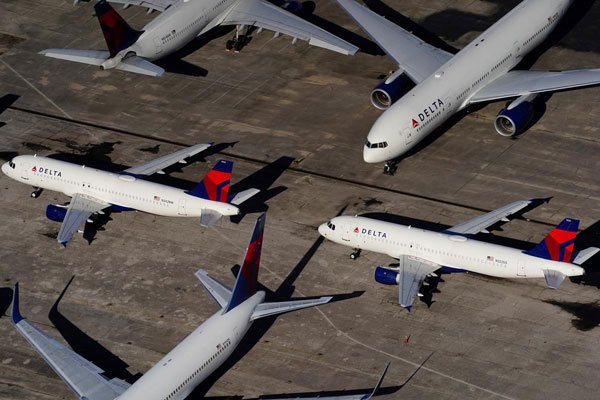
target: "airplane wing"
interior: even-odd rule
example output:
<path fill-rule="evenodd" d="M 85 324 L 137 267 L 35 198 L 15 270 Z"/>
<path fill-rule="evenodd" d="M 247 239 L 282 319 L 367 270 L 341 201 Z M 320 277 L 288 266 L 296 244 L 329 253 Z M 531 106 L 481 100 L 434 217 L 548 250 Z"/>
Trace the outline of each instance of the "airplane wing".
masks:
<path fill-rule="evenodd" d="M 385 368 L 376 385 L 374 389 L 369 393 L 349 395 L 329 396 L 303 397 L 285 397 L 281 398 L 269 396 L 260 396 L 259 399 L 270 400 L 295 400 L 293 399 L 302 400 L 370 400 L 374 396 L 375 396 L 380 389 L 390 364 L 388 363 Z"/>
<path fill-rule="evenodd" d="M 80 399 L 97 400 L 114 400 L 129 388 L 130 384 L 117 378 L 107 379 L 101 375 L 104 371 L 54 339 L 22 317 L 19 310 L 19 288 L 18 283 L 14 286 L 12 313 L 12 322 L 17 331 L 22 335 L 68 386 Z"/>
<path fill-rule="evenodd" d="M 445 230 L 446 233 L 452 233 L 468 235 L 473 235 L 482 232 L 487 233 L 487 228 L 501 221 L 507 222 L 509 221 L 507 217 L 520 211 L 532 204 L 536 200 L 526 200 L 522 201 L 516 201 L 498 209 L 479 216 L 468 221 Z"/>
<path fill-rule="evenodd" d="M 66 247 L 67 242 L 70 241 L 81 225 L 84 224 L 91 214 L 99 211 L 111 205 L 91 196 L 78 193 L 71 198 L 66 214 L 57 236 L 57 241 Z"/>
<path fill-rule="evenodd" d="M 288 312 L 310 307 L 321 305 L 329 302 L 333 297 L 322 297 L 317 299 L 300 300 L 268 303 L 262 303 L 257 306 L 251 317 L 251 320 L 255 320 L 261 318 L 274 315 Z"/>
<path fill-rule="evenodd" d="M 228 304 L 232 292 L 231 289 L 215 279 L 209 276 L 205 270 L 200 269 L 194 274 L 201 282 L 208 292 L 219 305 L 223 308 Z"/>
<path fill-rule="evenodd" d="M 600 69 L 585 69 L 581 70 L 555 71 L 511 71 L 500 77 L 478 91 L 473 97 L 469 99 L 469 103 L 477 103 L 498 100 L 535 93 L 553 92 L 600 84 Z"/>
<path fill-rule="evenodd" d="M 158 172 L 160 173 L 166 167 L 179 163 L 185 164 L 185 159 L 201 152 L 212 146 L 212 142 L 208 144 L 199 144 L 178 151 L 158 158 L 144 164 L 124 170 L 123 173 L 134 175 L 150 175 Z"/>
<path fill-rule="evenodd" d="M 359 51 L 357 47 L 318 27 L 287 11 L 264 0 L 240 0 L 230 9 L 224 17 L 216 17 L 220 20 L 219 24 L 224 25 L 241 25 L 254 26 L 285 34 L 297 39 L 308 41 L 309 44 L 347 55 L 352 55 Z"/>
<path fill-rule="evenodd" d="M 143 7 L 161 12 L 163 12 L 178 0 L 107 0 L 111 3 L 123 4 L 125 7 L 133 5 Z M 80 0 L 76 0 L 77 3 Z"/>
<path fill-rule="evenodd" d="M 340 5 L 375 42 L 402 68 L 411 79 L 417 83 L 422 81 L 431 75 L 440 67 L 452 58 L 452 54 L 431 45 L 423 41 L 397 25 L 365 7 L 352 0 L 336 0 Z"/>
<path fill-rule="evenodd" d="M 418 293 L 421 286 L 426 276 L 442 267 L 441 266 L 419 258 L 405 255 L 404 255 L 399 258 L 399 266 L 398 270 L 399 276 L 399 301 L 400 305 L 410 311 L 413 304 L 414 298 Z"/>

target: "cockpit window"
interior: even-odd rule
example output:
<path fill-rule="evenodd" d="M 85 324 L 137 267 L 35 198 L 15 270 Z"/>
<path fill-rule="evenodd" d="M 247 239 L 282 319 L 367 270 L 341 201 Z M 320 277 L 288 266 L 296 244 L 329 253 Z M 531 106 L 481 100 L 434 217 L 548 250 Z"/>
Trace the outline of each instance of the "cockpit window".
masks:
<path fill-rule="evenodd" d="M 388 143 L 384 141 L 385 142 L 372 143 L 367 140 L 368 141 L 364 145 L 368 148 L 384 148 L 388 147 Z"/>
<path fill-rule="evenodd" d="M 13 169 L 15 169 L 15 163 L 11 161 L 9 163 L 9 167 Z"/>
<path fill-rule="evenodd" d="M 327 224 L 327 225 L 331 230 L 335 231 L 335 226 L 332 222 L 328 221 Z"/>

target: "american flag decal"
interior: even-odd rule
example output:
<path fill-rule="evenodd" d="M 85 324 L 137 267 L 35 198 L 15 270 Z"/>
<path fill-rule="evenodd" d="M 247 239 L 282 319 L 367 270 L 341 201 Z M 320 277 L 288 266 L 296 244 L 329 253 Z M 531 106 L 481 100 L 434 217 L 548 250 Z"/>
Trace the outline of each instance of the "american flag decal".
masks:
<path fill-rule="evenodd" d="M 160 196 L 155 196 L 153 197 L 154 201 L 160 201 Z"/>
<path fill-rule="evenodd" d="M 487 261 L 494 261 L 494 257 L 492 256 L 487 256 Z"/>

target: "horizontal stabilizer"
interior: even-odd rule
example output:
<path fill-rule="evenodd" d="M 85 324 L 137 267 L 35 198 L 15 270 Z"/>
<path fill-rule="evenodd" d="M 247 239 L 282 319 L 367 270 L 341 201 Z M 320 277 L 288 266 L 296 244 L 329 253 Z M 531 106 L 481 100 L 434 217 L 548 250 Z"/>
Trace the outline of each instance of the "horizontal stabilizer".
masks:
<path fill-rule="evenodd" d="M 164 74 L 165 70 L 162 68 L 140 57 L 136 56 L 131 56 L 122 60 L 116 67 L 116 69 L 134 73 L 141 74 L 149 76 L 160 76 Z"/>
<path fill-rule="evenodd" d="M 235 195 L 229 202 L 234 205 L 239 205 L 243 203 L 260 192 L 260 190 L 255 188 L 251 188 L 235 194 Z"/>
<path fill-rule="evenodd" d="M 572 263 L 580 266 L 600 251 L 600 248 L 594 247 L 589 247 L 579 252 L 575 258 L 572 262 Z"/>
<path fill-rule="evenodd" d="M 289 301 L 259 304 L 252 315 L 251 320 L 255 320 L 261 318 L 278 314 L 285 313 L 328 303 L 333 297 L 322 297 L 317 299 Z"/>
<path fill-rule="evenodd" d="M 222 216 L 222 214 L 216 211 L 212 210 L 203 210 L 201 214 L 200 221 L 201 226 L 209 227 L 216 223 Z"/>
<path fill-rule="evenodd" d="M 555 270 L 546 269 L 544 270 L 543 270 L 547 285 L 549 288 L 558 289 L 564 280 L 566 276 L 560 272 Z"/>
<path fill-rule="evenodd" d="M 204 286 L 208 292 L 219 305 L 223 308 L 227 305 L 228 302 L 231 297 L 231 289 L 230 289 L 215 279 L 209 276 L 205 270 L 200 269 L 194 274 L 200 281 Z"/>
<path fill-rule="evenodd" d="M 108 51 L 89 50 L 67 49 L 61 49 L 51 48 L 39 52 L 39 54 L 44 55 L 48 57 L 91 65 L 100 66 L 110 55 Z"/>

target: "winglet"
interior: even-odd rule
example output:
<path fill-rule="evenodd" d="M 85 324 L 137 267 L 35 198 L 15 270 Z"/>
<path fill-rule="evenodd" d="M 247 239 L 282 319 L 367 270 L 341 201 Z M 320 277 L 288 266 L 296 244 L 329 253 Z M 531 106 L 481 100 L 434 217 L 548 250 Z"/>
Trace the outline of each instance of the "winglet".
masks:
<path fill-rule="evenodd" d="M 258 276 L 266 215 L 263 213 L 256 221 L 253 233 L 249 244 L 247 248 L 246 253 L 232 292 L 231 298 L 224 313 L 226 313 L 245 301 L 257 292 L 258 284 Z"/>
<path fill-rule="evenodd" d="M 17 324 L 22 320 L 24 319 L 20 313 L 19 308 L 19 284 L 18 281 L 15 285 L 13 290 L 12 309 L 11 315 L 12 323 L 16 325 Z"/>
<path fill-rule="evenodd" d="M 363 399 L 360 400 L 368 400 L 375 396 L 376 394 L 379 390 L 382 384 L 386 374 L 390 365 L 390 363 L 388 363 L 385 368 L 381 376 L 380 377 L 378 382 L 374 389 L 368 397 L 364 397 Z"/>

